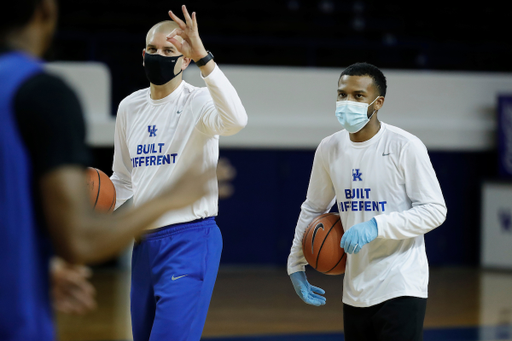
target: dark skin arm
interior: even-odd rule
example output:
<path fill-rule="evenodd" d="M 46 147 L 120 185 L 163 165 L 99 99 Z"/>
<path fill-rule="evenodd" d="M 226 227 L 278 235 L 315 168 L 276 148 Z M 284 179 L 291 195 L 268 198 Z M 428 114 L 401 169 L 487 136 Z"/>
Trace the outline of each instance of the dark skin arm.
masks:
<path fill-rule="evenodd" d="M 139 235 L 163 214 L 170 210 L 178 209 L 191 204 L 206 194 L 205 186 L 208 181 L 214 178 L 215 171 L 208 170 L 201 174 L 191 169 L 182 176 L 176 183 L 165 190 L 162 194 L 138 207 L 133 209 L 124 210 L 114 215 L 100 214 L 93 211 L 88 200 L 88 195 L 85 184 L 85 172 L 80 166 L 63 166 L 43 175 L 40 182 L 44 212 L 48 223 L 48 228 L 56 253 L 66 261 L 77 264 L 100 262 L 106 260 L 120 252 L 132 241 L 134 237 Z"/>

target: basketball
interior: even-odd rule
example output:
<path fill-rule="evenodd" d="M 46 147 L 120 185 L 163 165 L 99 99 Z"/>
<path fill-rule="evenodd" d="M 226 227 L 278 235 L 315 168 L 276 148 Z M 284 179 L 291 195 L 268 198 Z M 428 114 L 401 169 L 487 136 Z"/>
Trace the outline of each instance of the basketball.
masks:
<path fill-rule="evenodd" d="M 315 218 L 306 229 L 303 237 L 302 244 L 303 252 L 306 259 L 313 268 L 322 273 L 329 275 L 339 275 L 345 273 L 346 259 L 346 254 L 340 246 L 341 239 L 344 232 L 339 215 L 338 213 L 326 213 Z"/>
<path fill-rule="evenodd" d="M 102 212 L 109 213 L 114 210 L 116 202 L 116 193 L 114 185 L 108 176 L 102 171 L 96 168 L 88 167 L 86 171 L 87 186 L 90 194 L 90 199 L 92 207 L 97 211 Z"/>

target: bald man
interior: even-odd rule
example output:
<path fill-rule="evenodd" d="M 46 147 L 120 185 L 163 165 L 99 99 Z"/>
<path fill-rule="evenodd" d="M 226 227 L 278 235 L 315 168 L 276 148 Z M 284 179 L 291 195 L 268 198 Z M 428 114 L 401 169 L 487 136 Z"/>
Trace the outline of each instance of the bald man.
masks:
<path fill-rule="evenodd" d="M 171 20 L 155 24 L 147 33 L 146 46 L 142 51 L 143 65 L 150 84 L 148 88 L 137 91 L 127 97 L 120 103 L 116 120 L 115 145 L 112 180 L 115 185 L 117 196 L 116 209 L 132 197 L 134 206 L 138 206 L 151 199 L 162 186 L 174 183 L 177 175 L 189 167 L 191 160 L 196 157 L 200 157 L 201 169 L 215 171 L 219 155 L 219 135 L 228 136 L 238 132 L 247 124 L 247 115 L 237 92 L 213 60 L 213 55 L 205 50 L 198 33 L 195 13 L 190 14 L 183 5 L 184 22 L 170 11 Z M 217 182 L 214 178 L 209 184 L 209 194 L 182 209 L 170 211 L 154 224 L 134 245 L 132 258 L 131 307 L 133 337 L 135 341 L 158 340 L 200 340 L 218 270 L 222 247 L 222 238 L 215 220 L 218 210 L 218 193 Z M 207 87 L 195 87 L 182 80 L 182 73 L 192 61 L 196 62 Z"/>

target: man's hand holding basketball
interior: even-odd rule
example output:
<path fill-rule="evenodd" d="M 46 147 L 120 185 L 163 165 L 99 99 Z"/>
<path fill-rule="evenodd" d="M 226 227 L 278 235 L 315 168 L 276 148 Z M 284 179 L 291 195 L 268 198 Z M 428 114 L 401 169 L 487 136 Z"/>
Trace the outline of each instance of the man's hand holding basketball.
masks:
<path fill-rule="evenodd" d="M 362 223 L 357 224 L 353 226 L 345 232 L 340 242 L 340 247 L 344 249 L 349 254 L 355 253 L 356 254 L 360 251 L 363 246 L 377 238 L 378 234 L 378 226 L 374 217 L 370 220 Z"/>

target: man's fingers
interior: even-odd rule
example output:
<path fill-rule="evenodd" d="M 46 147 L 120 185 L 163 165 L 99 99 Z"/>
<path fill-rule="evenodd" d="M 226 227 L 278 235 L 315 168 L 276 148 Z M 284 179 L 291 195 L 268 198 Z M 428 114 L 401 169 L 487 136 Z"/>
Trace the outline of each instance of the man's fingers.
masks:
<path fill-rule="evenodd" d="M 325 294 L 325 291 L 321 288 L 315 286 L 311 286 L 312 293 L 313 292 L 319 294 Z"/>
<path fill-rule="evenodd" d="M 186 27 L 186 23 L 177 16 L 170 10 L 168 13 L 172 20 L 178 24 L 181 29 L 185 29 Z"/>
<path fill-rule="evenodd" d="M 54 308 L 58 311 L 64 313 L 71 313 L 72 311 L 72 305 L 65 301 L 58 301 L 54 303 Z"/>
<path fill-rule="evenodd" d="M 93 296 L 80 292 L 78 295 L 74 296 L 75 299 L 77 304 L 76 305 L 77 310 L 82 311 L 88 311 L 92 310 L 96 308 L 96 302 Z"/>
<path fill-rule="evenodd" d="M 166 37 L 167 40 L 174 38 L 177 34 L 178 36 L 181 30 L 176 28 L 172 30 Z"/>
<path fill-rule="evenodd" d="M 313 296 L 312 295 L 307 297 L 306 297 L 305 301 L 306 303 L 311 305 L 318 306 L 325 305 L 326 301 L 327 300 L 323 297 L 317 295 Z"/>
<path fill-rule="evenodd" d="M 82 265 L 76 265 L 75 268 L 78 274 L 84 277 L 85 278 L 90 278 L 92 275 L 92 270 L 90 267 Z"/>
<path fill-rule="evenodd" d="M 326 298 L 322 296 L 315 294 L 311 294 L 310 297 L 311 299 L 316 301 L 325 303 L 326 302 Z"/>
<path fill-rule="evenodd" d="M 193 12 L 191 17 L 185 5 L 183 5 L 182 8 L 183 13 L 185 20 L 185 22 L 181 19 L 175 14 L 170 10 L 168 12 L 171 19 L 177 23 L 181 29 L 185 30 L 187 27 L 191 28 L 195 27 L 195 22 L 192 17 L 195 17 L 195 12 Z"/>
<path fill-rule="evenodd" d="M 197 21 L 197 17 L 196 12 L 193 12 L 192 15 L 192 19 L 193 25 L 196 30 L 198 29 Z"/>
<path fill-rule="evenodd" d="M 191 16 L 190 16 L 188 11 L 185 5 L 182 5 L 182 9 L 185 20 L 188 27 L 192 27 L 193 26 L 193 22 Z"/>
<path fill-rule="evenodd" d="M 320 302 L 325 302 L 326 300 L 326 298 L 325 297 L 314 293 L 310 293 L 309 297 L 315 300 L 322 301 Z"/>
<path fill-rule="evenodd" d="M 74 290 L 76 291 L 72 293 L 62 293 L 55 295 L 54 300 L 54 305 L 55 309 L 61 312 L 66 313 L 83 314 L 87 312 L 95 309 L 97 305 L 93 295 L 79 291 Z"/>
<path fill-rule="evenodd" d="M 351 254 L 355 251 L 354 250 L 355 245 L 353 244 L 351 244 L 344 250 L 350 254 Z"/>
<path fill-rule="evenodd" d="M 352 253 L 353 249 L 353 245 L 356 245 L 354 244 L 349 240 L 346 240 L 344 244 L 341 245 L 341 247 L 346 251 L 344 252 Z"/>
<path fill-rule="evenodd" d="M 347 233 L 344 233 L 344 234 L 341 239 L 340 243 L 340 247 L 343 248 L 344 248 L 346 241 L 347 237 Z"/>
<path fill-rule="evenodd" d="M 166 40 L 171 43 L 175 46 L 177 50 L 181 52 L 182 50 L 182 44 L 179 40 L 174 37 L 171 37 L 167 36 Z"/>

